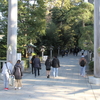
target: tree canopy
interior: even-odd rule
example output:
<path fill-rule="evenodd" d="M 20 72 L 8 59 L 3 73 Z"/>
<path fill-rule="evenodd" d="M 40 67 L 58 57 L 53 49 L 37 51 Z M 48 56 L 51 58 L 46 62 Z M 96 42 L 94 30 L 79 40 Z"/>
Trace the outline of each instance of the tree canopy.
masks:
<path fill-rule="evenodd" d="M 48 50 L 51 45 L 54 46 L 55 51 L 60 45 L 60 49 L 73 48 L 77 46 L 83 49 L 89 50 L 93 51 L 93 19 L 94 5 L 92 4 L 83 2 L 83 0 L 34 0 L 33 4 L 30 3 L 29 0 L 19 0 L 18 3 L 18 51 L 24 53 L 25 46 L 31 43 L 35 44 L 37 46 L 37 50 L 39 50 L 42 45 L 45 45 Z M 2 48 L 3 46 L 6 50 L 6 42 L 7 36 L 8 10 L 8 0 L 0 0 L 0 11 L 2 16 L 0 20 L 0 24 L 1 28 L 0 29 L 0 34 L 4 34 L 5 36 L 5 38 L 1 41 L 3 41 Z M 0 49 L 2 49 L 1 46 Z"/>

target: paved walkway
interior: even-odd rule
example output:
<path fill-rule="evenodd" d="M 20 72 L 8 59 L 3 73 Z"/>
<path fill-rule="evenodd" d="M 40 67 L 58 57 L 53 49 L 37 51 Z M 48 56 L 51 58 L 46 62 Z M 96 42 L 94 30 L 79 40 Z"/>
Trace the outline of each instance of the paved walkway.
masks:
<path fill-rule="evenodd" d="M 52 70 L 51 73 L 51 78 L 49 79 L 46 78 L 46 73 L 44 64 L 42 64 L 42 66 L 41 75 L 35 78 L 34 75 L 33 73 L 33 75 L 30 73 L 24 73 L 23 80 L 23 86 L 21 90 L 14 90 L 14 87 L 10 87 L 10 90 L 8 91 L 3 90 L 3 81 L 0 80 L 0 100 L 100 100 L 100 86 L 95 85 L 93 84 L 89 84 L 88 80 L 88 76 L 87 78 L 82 78 L 84 77 L 79 76 L 79 67 L 78 63 L 80 56 L 75 56 L 69 55 L 71 56 L 63 57 L 64 58 L 60 57 L 59 58 L 61 64 L 61 68 L 59 68 L 59 77 L 57 78 L 53 78 L 52 74 Z"/>

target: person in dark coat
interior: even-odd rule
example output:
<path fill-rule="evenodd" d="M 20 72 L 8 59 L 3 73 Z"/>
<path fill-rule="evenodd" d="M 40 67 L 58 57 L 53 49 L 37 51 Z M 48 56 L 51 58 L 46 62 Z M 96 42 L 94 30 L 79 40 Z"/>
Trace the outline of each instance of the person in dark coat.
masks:
<path fill-rule="evenodd" d="M 14 67 L 13 74 L 15 77 L 15 91 L 18 87 L 18 89 L 21 89 L 22 85 L 22 84 L 21 80 L 23 75 L 23 71 L 21 70 L 23 70 L 22 65 L 20 62 L 22 61 L 18 60 Z"/>
<path fill-rule="evenodd" d="M 60 67 L 60 63 L 58 58 L 56 57 L 58 56 L 54 56 L 53 60 L 52 61 L 53 72 L 53 76 L 56 77 L 58 77 L 58 68 Z"/>
<path fill-rule="evenodd" d="M 39 70 L 41 69 L 41 63 L 38 55 L 36 55 L 36 57 L 34 59 L 32 63 L 33 63 L 35 76 L 36 77 L 38 71 L 38 77 L 40 74 Z"/>
<path fill-rule="evenodd" d="M 47 57 L 46 61 L 45 62 L 46 70 L 47 74 L 47 78 L 50 78 L 50 74 L 51 66 L 51 62 L 50 57 Z"/>
<path fill-rule="evenodd" d="M 33 55 L 31 60 L 32 64 L 31 62 L 32 66 L 32 75 L 34 72 L 33 69 L 34 71 L 34 66 L 33 61 L 35 57 L 35 55 Z"/>

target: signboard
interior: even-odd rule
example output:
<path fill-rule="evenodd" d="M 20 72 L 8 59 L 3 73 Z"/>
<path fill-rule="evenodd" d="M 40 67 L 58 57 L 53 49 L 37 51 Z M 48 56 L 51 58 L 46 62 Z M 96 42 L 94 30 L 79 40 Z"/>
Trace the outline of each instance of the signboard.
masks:
<path fill-rule="evenodd" d="M 17 53 L 17 60 L 21 60 L 21 53 Z"/>

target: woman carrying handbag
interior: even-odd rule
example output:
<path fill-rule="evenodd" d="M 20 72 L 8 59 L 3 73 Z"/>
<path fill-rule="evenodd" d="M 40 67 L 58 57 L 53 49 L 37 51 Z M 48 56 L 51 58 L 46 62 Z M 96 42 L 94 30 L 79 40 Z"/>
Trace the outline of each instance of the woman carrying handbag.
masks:
<path fill-rule="evenodd" d="M 22 61 L 18 60 L 14 67 L 13 74 L 15 77 L 15 91 L 17 89 L 21 89 L 22 85 L 22 84 L 21 80 L 23 75 L 23 70 L 22 72 L 23 68 L 21 63 L 20 62 Z"/>

